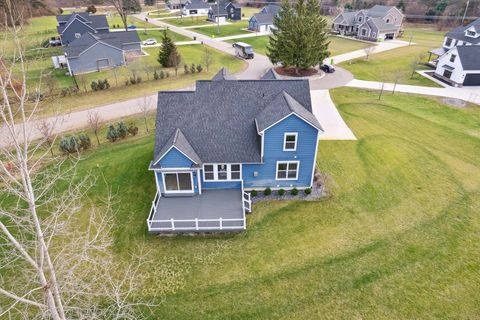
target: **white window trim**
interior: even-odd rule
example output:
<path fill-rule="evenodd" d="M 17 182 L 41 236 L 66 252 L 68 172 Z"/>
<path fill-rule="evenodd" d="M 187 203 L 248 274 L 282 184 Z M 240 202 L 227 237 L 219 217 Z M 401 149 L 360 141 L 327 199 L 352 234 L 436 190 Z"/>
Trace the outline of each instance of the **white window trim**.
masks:
<path fill-rule="evenodd" d="M 297 148 L 298 134 L 297 132 L 285 132 L 284 134 L 283 147 L 283 151 L 287 152 L 296 151 Z M 295 144 L 293 149 L 287 149 L 286 147 L 287 139 L 286 141 L 287 136 L 295 136 Z"/>
<path fill-rule="evenodd" d="M 299 170 L 300 165 L 300 161 L 292 161 L 286 160 L 284 161 L 277 161 L 276 164 L 276 172 L 275 174 L 276 180 L 298 180 Z M 286 178 L 279 178 L 278 175 L 278 165 L 282 163 L 286 163 L 287 165 L 287 173 Z M 295 163 L 297 164 L 296 177 L 294 178 L 288 178 L 289 164 L 291 163 Z"/>
<path fill-rule="evenodd" d="M 162 181 L 165 195 L 166 194 L 173 194 L 178 193 L 176 194 L 183 193 L 194 193 L 195 185 L 194 187 L 193 174 L 192 172 L 184 172 L 176 171 L 174 172 L 162 172 Z M 190 175 L 192 189 L 190 190 L 174 190 L 174 191 L 166 189 L 165 178 L 165 174 L 177 174 L 177 183 L 178 181 L 178 174 L 180 173 L 189 173 Z"/>
<path fill-rule="evenodd" d="M 206 182 L 217 182 L 236 181 L 242 181 L 243 175 L 243 167 L 241 163 L 205 163 L 202 168 L 203 176 L 203 181 Z M 227 179 L 218 179 L 218 165 L 227 165 Z M 231 165 L 239 165 L 240 167 L 240 178 L 238 179 L 231 179 Z M 213 171 L 214 179 L 208 179 L 208 181 L 205 177 L 205 166 L 208 165 L 212 165 L 213 167 Z"/>

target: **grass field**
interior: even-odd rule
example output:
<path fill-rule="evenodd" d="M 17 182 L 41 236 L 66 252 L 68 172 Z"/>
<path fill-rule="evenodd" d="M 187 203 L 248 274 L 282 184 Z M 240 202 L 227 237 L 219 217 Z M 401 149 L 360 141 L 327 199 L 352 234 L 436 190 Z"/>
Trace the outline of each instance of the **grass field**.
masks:
<path fill-rule="evenodd" d="M 220 25 L 219 29 L 216 25 L 210 27 L 206 27 L 196 28 L 191 31 L 193 31 L 204 34 L 208 36 L 215 37 L 222 37 L 238 35 L 249 33 L 252 33 L 249 31 L 244 29 L 248 28 L 248 21 L 242 20 L 243 21 L 233 22 L 227 25 Z M 218 28 L 219 30 L 221 32 L 218 32 Z"/>
<path fill-rule="evenodd" d="M 361 49 L 369 46 L 369 44 L 362 42 L 351 40 L 335 37 L 330 37 L 330 42 L 329 49 L 332 56 L 352 51 Z M 261 36 L 257 37 L 228 40 L 227 42 L 232 43 L 239 41 L 249 44 L 253 47 L 254 51 L 265 55 L 267 50 L 268 36 Z"/>
<path fill-rule="evenodd" d="M 192 17 L 194 16 L 191 17 L 175 18 L 162 20 L 162 23 L 163 22 L 176 26 L 180 27 L 195 26 L 210 24 L 214 24 L 206 20 L 208 16 L 200 16 Z"/>
<path fill-rule="evenodd" d="M 149 280 L 138 294 L 156 298 L 159 304 L 150 319 L 450 319 L 474 319 L 479 315 L 480 257 L 480 165 L 477 158 L 480 153 L 480 113 L 478 107 L 459 109 L 446 106 L 437 99 L 412 95 L 385 95 L 379 102 L 377 93 L 346 88 L 332 90 L 332 96 L 342 115 L 357 137 L 359 141 L 320 141 L 318 151 L 318 169 L 328 177 L 326 184 L 329 196 L 317 202 L 266 202 L 255 205 L 245 233 L 225 236 L 160 238 L 147 234 L 145 221 L 156 190 L 152 174 L 147 168 L 152 157 L 153 136 L 104 145 L 95 152 L 85 156 L 78 169 L 80 175 L 91 173 L 104 177 L 118 200 L 115 213 L 116 230 L 113 236 L 117 258 L 125 258 L 137 245 L 150 250 L 151 261 L 144 270 Z M 100 206 L 100 199 L 107 191 L 100 179 L 89 195 L 93 202 Z M 163 270 L 160 276 L 154 271 Z"/>
<path fill-rule="evenodd" d="M 250 18 L 253 14 L 258 13 L 261 9 L 262 8 L 248 7 L 243 7 L 241 8 L 242 18 Z"/>
<path fill-rule="evenodd" d="M 138 30 L 137 32 L 141 40 L 142 41 L 143 41 L 147 39 L 152 38 L 156 39 L 158 43 L 160 43 L 163 37 L 164 31 L 162 30 Z M 192 40 L 190 38 L 174 32 L 170 30 L 167 30 L 167 35 L 175 42 L 188 41 Z"/>
<path fill-rule="evenodd" d="M 408 42 L 411 38 L 415 45 L 410 46 L 371 55 L 368 61 L 363 58 L 342 63 L 341 66 L 351 71 L 357 79 L 394 82 L 395 73 L 399 73 L 400 80 L 399 83 L 426 86 L 438 86 L 437 84 L 416 73 L 411 77 L 412 71 L 411 64 L 417 57 L 421 56 L 422 63 L 427 62 L 428 56 L 428 51 L 433 48 L 441 46 L 445 32 L 435 31 L 427 27 L 416 26 L 415 28 L 406 28 L 403 39 Z M 424 70 L 429 68 L 423 65 L 418 65 L 416 69 Z"/>

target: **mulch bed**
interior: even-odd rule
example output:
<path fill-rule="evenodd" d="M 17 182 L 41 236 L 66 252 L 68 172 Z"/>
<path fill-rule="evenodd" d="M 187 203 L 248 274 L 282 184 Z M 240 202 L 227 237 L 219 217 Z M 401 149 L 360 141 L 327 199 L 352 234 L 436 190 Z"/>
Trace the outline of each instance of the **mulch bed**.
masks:
<path fill-rule="evenodd" d="M 314 68 L 304 69 L 300 69 L 297 75 L 296 68 L 292 68 L 276 67 L 274 71 L 280 75 L 282 75 L 292 77 L 306 77 L 314 75 L 318 73 L 318 70 Z"/>

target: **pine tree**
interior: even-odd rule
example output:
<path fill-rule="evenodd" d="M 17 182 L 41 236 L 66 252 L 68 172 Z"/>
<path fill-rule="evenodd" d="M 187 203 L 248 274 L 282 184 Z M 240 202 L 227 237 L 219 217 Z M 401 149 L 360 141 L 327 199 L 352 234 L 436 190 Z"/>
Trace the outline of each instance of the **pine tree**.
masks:
<path fill-rule="evenodd" d="M 171 67 L 170 61 L 171 54 L 172 56 L 172 51 L 176 50 L 175 44 L 172 40 L 167 34 L 166 30 L 162 31 L 164 32 L 162 40 L 162 44 L 159 50 L 159 53 L 157 61 L 163 66 L 161 67 Z"/>
<path fill-rule="evenodd" d="M 293 6 L 286 0 L 284 0 L 278 15 L 274 19 L 274 23 L 276 27 L 269 38 L 269 42 L 267 54 L 273 64 L 279 63 L 284 67 L 295 67 L 297 75 L 300 69 L 307 69 L 316 65 L 329 56 L 328 45 L 329 45 L 326 20 L 320 14 L 320 6 L 316 0 L 300 0 Z"/>

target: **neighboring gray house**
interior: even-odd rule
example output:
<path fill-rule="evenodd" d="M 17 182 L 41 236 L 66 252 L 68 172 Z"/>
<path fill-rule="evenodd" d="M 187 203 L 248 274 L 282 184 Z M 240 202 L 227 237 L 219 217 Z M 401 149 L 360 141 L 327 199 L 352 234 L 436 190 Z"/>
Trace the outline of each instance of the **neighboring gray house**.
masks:
<path fill-rule="evenodd" d="M 229 1 L 221 1 L 218 6 L 216 4 L 212 4 L 208 13 L 208 20 L 213 22 L 217 22 L 224 23 L 226 19 L 231 19 L 229 20 L 237 21 L 241 20 L 241 7 L 238 6 Z"/>
<path fill-rule="evenodd" d="M 351 12 L 344 12 L 340 14 L 333 20 L 332 27 L 332 32 L 338 33 L 342 35 L 353 36 L 363 40 L 374 41 L 382 41 L 395 38 L 400 35 L 404 16 L 400 10 L 393 6 L 376 5 L 370 9 Z"/>
<path fill-rule="evenodd" d="M 57 22 L 58 23 L 57 30 L 60 36 L 61 41 L 63 45 L 67 45 L 75 40 L 79 38 L 86 33 L 104 33 L 109 32 L 109 28 L 107 20 L 105 15 L 91 15 L 88 13 L 74 13 L 66 15 L 60 15 L 56 16 Z"/>
<path fill-rule="evenodd" d="M 66 58 L 69 71 L 71 75 L 99 71 L 103 69 L 126 65 L 126 55 L 136 56 L 142 54 L 141 47 L 141 43 L 136 31 L 122 31 L 120 32 L 114 32 L 97 34 L 87 33 L 82 37 L 71 42 L 69 46 L 64 47 L 64 53 Z"/>
<path fill-rule="evenodd" d="M 252 31 L 259 32 L 270 32 L 273 27 L 274 29 L 274 24 L 273 20 L 280 10 L 280 6 L 272 4 L 269 4 L 263 8 L 259 13 L 253 15 L 249 20 L 249 25 L 248 29 Z"/>
<path fill-rule="evenodd" d="M 181 10 L 186 2 L 186 0 L 167 0 L 166 3 L 166 7 L 170 10 Z"/>

